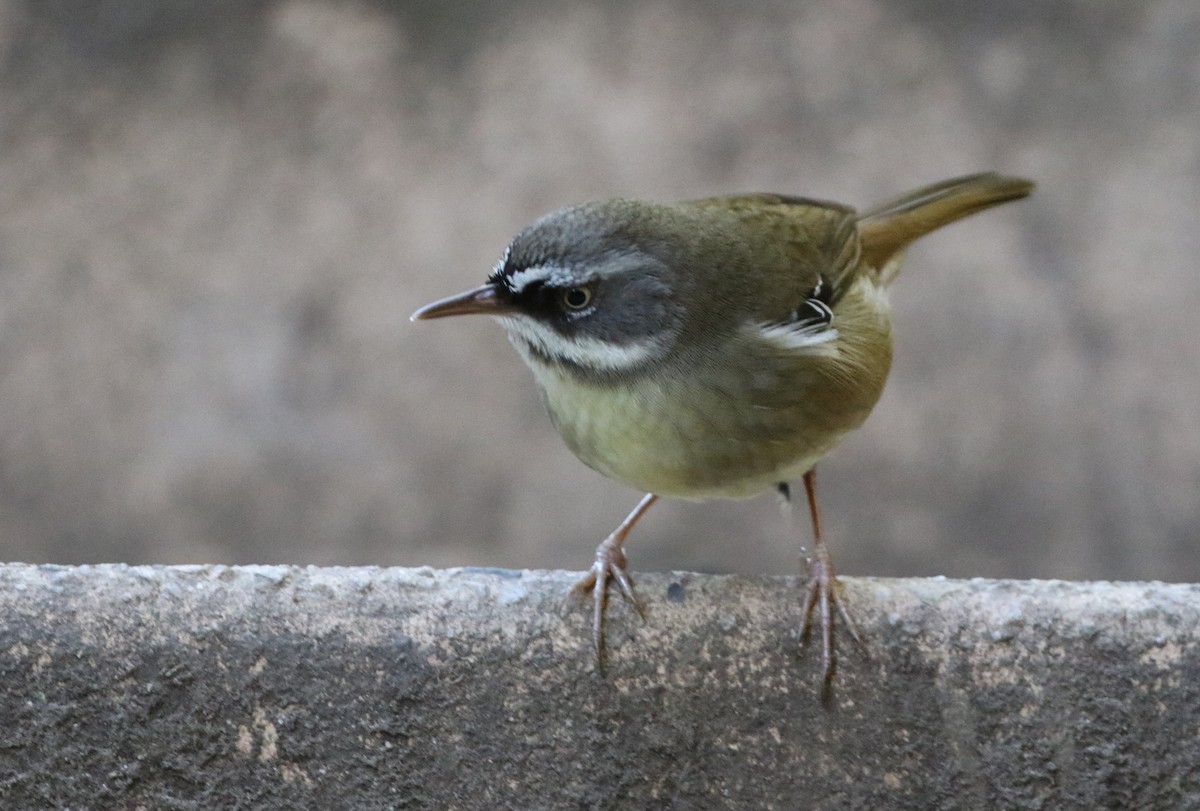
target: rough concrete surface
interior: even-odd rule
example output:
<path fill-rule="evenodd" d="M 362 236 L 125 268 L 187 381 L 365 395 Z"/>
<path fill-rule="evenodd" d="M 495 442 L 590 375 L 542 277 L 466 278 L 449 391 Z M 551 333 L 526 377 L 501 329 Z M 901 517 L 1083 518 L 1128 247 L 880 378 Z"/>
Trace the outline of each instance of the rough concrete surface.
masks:
<path fill-rule="evenodd" d="M 585 613 L 562 598 L 575 576 L 565 572 L 362 568 L 51 566 L 0 566 L 0 807 L 9 808 L 791 809 L 1200 808 L 1200 586 L 1129 583 L 847 579 L 844 586 L 870 650 L 846 648 L 831 705 L 818 701 L 814 656 L 797 657 L 798 590 L 794 579 L 647 573 L 638 580 L 650 614 L 644 626 L 614 603 L 611 659 L 606 675 L 597 674 L 589 652 Z"/>

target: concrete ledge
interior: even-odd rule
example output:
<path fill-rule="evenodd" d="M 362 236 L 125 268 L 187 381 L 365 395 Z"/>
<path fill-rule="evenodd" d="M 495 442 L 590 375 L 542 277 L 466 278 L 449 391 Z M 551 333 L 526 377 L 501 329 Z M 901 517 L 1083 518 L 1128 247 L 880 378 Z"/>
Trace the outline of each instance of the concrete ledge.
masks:
<path fill-rule="evenodd" d="M 845 645 L 833 707 L 818 702 L 816 656 L 797 657 L 798 588 L 795 579 L 642 574 L 638 581 L 651 618 L 644 626 L 614 600 L 609 673 L 593 672 L 585 611 L 562 599 L 577 575 L 559 572 L 350 568 L 51 566 L 5 565 L 0 574 L 0 808 L 402 808 L 409 809 L 1184 808 L 1200 806 L 1200 585 L 846 579 L 846 595 L 871 646 L 867 655 Z"/>

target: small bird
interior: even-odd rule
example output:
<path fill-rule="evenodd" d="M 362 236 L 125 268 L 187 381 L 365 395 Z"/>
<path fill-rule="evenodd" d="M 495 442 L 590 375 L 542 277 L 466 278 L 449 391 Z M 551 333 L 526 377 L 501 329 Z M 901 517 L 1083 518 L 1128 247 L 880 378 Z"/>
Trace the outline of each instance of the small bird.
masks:
<path fill-rule="evenodd" d="M 834 568 L 822 534 L 815 490 L 815 465 L 848 432 L 862 424 L 880 397 L 893 359 L 887 286 L 896 275 L 908 244 L 930 231 L 987 208 L 1027 196 L 1034 187 L 1028 180 L 985 173 L 952 179 L 912 191 L 861 213 L 837 203 L 766 193 L 718 197 L 668 204 L 619 199 L 576 205 L 547 214 L 517 234 L 482 286 L 420 308 L 412 320 L 481 313 L 495 317 L 533 372 L 554 425 L 576 457 L 600 473 L 647 493 L 632 512 L 597 548 L 593 567 L 575 588 L 591 595 L 593 643 L 600 667 L 605 662 L 604 622 L 610 581 L 642 616 L 623 548 L 628 533 L 659 496 L 696 500 L 750 497 L 773 488 L 790 504 L 790 480 L 803 479 L 814 537 L 802 614 L 801 639 L 807 641 L 816 610 L 822 635 L 822 683 L 828 691 L 835 673 L 834 612 L 857 639 L 858 635 L 839 594 Z"/>

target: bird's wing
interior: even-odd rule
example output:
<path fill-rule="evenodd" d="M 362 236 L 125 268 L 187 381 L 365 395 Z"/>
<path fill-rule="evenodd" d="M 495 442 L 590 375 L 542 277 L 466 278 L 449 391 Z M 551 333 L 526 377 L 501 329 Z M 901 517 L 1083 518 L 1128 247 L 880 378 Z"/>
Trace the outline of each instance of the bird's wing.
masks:
<path fill-rule="evenodd" d="M 719 206 L 744 221 L 749 232 L 759 235 L 762 241 L 757 252 L 765 260 L 786 267 L 786 273 L 771 272 L 778 295 L 766 295 L 764 301 L 768 320 L 785 320 L 786 314 L 799 310 L 803 315 L 805 299 L 816 299 L 834 308 L 852 281 L 858 262 L 860 247 L 856 226 L 857 214 L 852 207 L 822 200 L 769 193 L 756 193 L 699 200 L 695 204 Z"/>

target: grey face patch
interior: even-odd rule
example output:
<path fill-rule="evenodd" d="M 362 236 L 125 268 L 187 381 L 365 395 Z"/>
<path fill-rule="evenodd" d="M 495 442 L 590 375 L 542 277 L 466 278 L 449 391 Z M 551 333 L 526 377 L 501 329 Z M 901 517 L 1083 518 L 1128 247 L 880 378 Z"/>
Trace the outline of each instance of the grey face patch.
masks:
<path fill-rule="evenodd" d="M 674 298 L 670 270 L 659 259 L 643 250 L 632 237 L 630 218 L 634 212 L 619 204 L 608 203 L 567 209 L 550 214 L 517 234 L 488 279 L 530 323 L 518 328 L 511 318 L 506 326 L 513 338 L 524 341 L 540 355 L 559 356 L 581 363 L 604 361 L 609 366 L 647 362 L 668 352 L 682 324 L 682 305 Z M 578 289 L 585 288 L 590 300 L 587 307 L 578 310 L 565 304 L 568 294 L 578 301 Z"/>
<path fill-rule="evenodd" d="M 643 255 L 608 258 L 607 273 L 598 276 L 594 283 L 592 307 L 595 313 L 591 316 L 579 319 L 575 327 L 581 333 L 597 339 L 620 343 L 635 341 L 666 334 L 674 334 L 678 329 L 678 320 L 674 312 L 678 304 L 673 297 L 671 288 L 656 261 Z"/>

